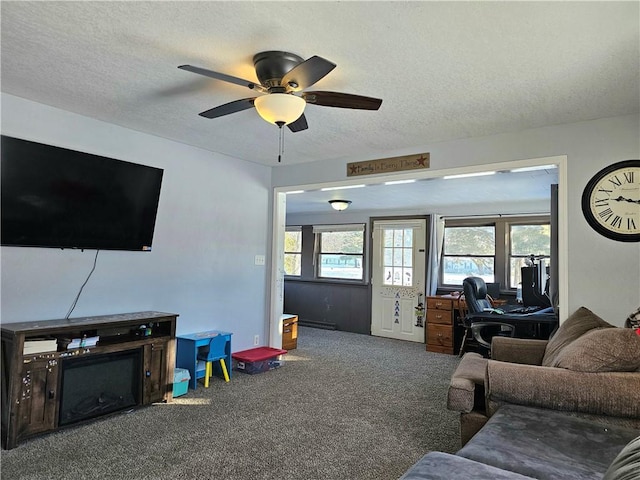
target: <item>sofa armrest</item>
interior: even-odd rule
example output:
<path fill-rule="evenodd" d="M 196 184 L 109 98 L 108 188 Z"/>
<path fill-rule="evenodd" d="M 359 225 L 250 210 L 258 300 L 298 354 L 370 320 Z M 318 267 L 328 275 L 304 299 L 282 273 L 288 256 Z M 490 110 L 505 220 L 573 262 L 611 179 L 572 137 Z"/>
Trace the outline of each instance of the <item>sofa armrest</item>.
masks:
<path fill-rule="evenodd" d="M 481 401 L 481 408 L 484 409 L 484 381 L 486 373 L 486 368 L 487 360 L 477 353 L 467 352 L 463 357 L 453 375 L 451 379 L 448 391 L 447 406 L 449 410 L 457 411 L 461 413 L 469 413 L 478 407 L 477 402 L 478 396 Z"/>
<path fill-rule="evenodd" d="M 513 364 L 492 360 L 487 362 L 487 374 L 485 388 L 488 415 L 490 416 L 502 405 L 507 403 L 599 415 L 640 419 L 640 372 L 615 372 L 597 373 L 573 371 L 560 368 Z"/>
<path fill-rule="evenodd" d="M 541 365 L 548 340 L 526 339 L 496 336 L 492 338 L 491 353 L 491 359 L 513 363 L 533 365 Z"/>

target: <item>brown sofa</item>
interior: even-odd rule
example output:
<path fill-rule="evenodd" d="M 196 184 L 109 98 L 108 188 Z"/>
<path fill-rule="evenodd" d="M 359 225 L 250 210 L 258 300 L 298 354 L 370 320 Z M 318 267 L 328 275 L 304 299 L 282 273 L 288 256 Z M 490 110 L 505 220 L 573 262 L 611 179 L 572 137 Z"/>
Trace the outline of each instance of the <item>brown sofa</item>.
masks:
<path fill-rule="evenodd" d="M 630 328 L 615 328 L 585 308 L 581 308 L 562 324 L 549 341 L 494 337 L 491 352 L 491 360 L 474 353 L 465 354 L 452 378 L 448 394 L 448 408 L 460 412 L 460 428 L 462 447 L 455 455 L 439 452 L 429 452 L 403 475 L 401 480 L 499 480 L 503 479 L 582 480 L 623 480 L 640 479 L 640 335 Z"/>
<path fill-rule="evenodd" d="M 570 316 L 548 341 L 499 337 L 493 338 L 491 360 L 474 353 L 465 354 L 452 378 L 448 393 L 448 409 L 460 412 L 461 444 L 465 444 L 501 406 L 512 404 L 566 412 L 606 424 L 636 429 L 640 428 L 640 337 L 631 328 L 615 328 L 584 307 Z"/>

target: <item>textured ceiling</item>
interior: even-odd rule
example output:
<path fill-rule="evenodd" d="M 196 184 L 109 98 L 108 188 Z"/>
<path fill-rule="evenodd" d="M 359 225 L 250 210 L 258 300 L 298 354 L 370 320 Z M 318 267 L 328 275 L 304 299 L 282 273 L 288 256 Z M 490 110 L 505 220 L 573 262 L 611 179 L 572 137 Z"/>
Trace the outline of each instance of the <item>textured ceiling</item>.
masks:
<path fill-rule="evenodd" d="M 337 68 L 311 88 L 372 96 L 384 99 L 379 111 L 361 111 L 307 105 L 308 130 L 294 134 L 286 130 L 283 165 L 336 158 L 355 160 L 385 157 L 399 149 L 406 152 L 434 142 L 635 113 L 639 112 L 639 2 L 102 2 L 1 2 L 1 91 L 97 119 L 265 165 L 277 165 L 278 128 L 261 120 L 253 109 L 209 121 L 197 115 L 202 111 L 237 99 L 254 96 L 251 90 L 177 69 L 177 65 L 192 64 L 254 81 L 253 54 L 267 50 L 287 50 L 306 58 L 316 54 L 337 63 Z"/>
<path fill-rule="evenodd" d="M 320 55 L 338 66 L 309 90 L 327 90 L 383 98 L 380 111 L 361 111 L 308 105 L 305 112 L 310 129 L 295 134 L 285 130 L 284 165 L 330 159 L 365 160 L 425 151 L 423 146 L 436 142 L 635 113 L 640 112 L 640 77 L 639 2 L 92 2 L 1 2 L 1 88 L 4 92 L 100 120 L 268 166 L 277 166 L 278 128 L 263 121 L 253 109 L 210 120 L 197 116 L 200 111 L 256 94 L 247 88 L 178 70 L 179 65 L 190 64 L 255 81 L 252 56 L 266 50 L 288 50 L 305 58 Z M 549 184 L 558 182 L 556 170 L 531 174 L 510 174 L 449 182 L 437 179 L 398 186 L 376 186 L 345 192 L 311 192 L 288 196 L 287 213 L 328 211 L 327 199 L 344 197 L 355 201 L 350 209 L 405 209 L 468 204 L 467 191 L 509 206 L 534 205 L 548 198 Z"/>

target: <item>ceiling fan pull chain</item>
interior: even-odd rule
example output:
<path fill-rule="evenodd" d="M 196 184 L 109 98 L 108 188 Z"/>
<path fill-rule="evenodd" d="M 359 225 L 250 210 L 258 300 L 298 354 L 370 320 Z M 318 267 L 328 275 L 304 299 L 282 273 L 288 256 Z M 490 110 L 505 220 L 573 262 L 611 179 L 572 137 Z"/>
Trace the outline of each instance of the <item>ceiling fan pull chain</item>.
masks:
<path fill-rule="evenodd" d="M 284 122 L 276 122 L 279 128 L 279 146 L 278 159 L 278 163 L 281 163 L 281 157 L 284 152 L 284 132 L 283 128 Z"/>

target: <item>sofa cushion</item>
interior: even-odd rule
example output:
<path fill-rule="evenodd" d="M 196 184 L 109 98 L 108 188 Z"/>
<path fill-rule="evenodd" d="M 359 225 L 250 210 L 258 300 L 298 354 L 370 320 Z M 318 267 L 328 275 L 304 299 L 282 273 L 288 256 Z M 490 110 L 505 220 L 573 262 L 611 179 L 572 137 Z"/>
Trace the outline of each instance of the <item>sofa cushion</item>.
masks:
<path fill-rule="evenodd" d="M 606 322 L 588 309 L 584 307 L 580 307 L 577 311 L 572 314 L 567 320 L 562 323 L 556 332 L 549 341 L 546 347 L 544 356 L 542 360 L 542 366 L 552 366 L 555 361 L 558 354 L 563 348 L 587 332 L 595 328 L 613 328 L 614 326 Z"/>
<path fill-rule="evenodd" d="M 504 405 L 492 416 L 487 423 L 456 455 L 543 480 L 601 480 L 608 467 L 626 444 L 638 435 L 638 431 L 576 417 L 569 413 L 515 405 Z"/>
<path fill-rule="evenodd" d="M 525 476 L 461 457 L 439 452 L 431 452 L 424 456 L 405 473 L 399 480 L 466 480 L 470 479 L 479 480 L 524 480 L 532 478 Z"/>
<path fill-rule="evenodd" d="M 640 368 L 640 337 L 633 329 L 617 328 L 603 328 L 589 331 L 559 351 L 552 366 L 583 372 L 620 372 L 635 371 Z"/>
<path fill-rule="evenodd" d="M 640 436 L 633 440 L 619 453 L 606 472 L 603 480 L 632 480 L 637 479 L 640 475 Z"/>

